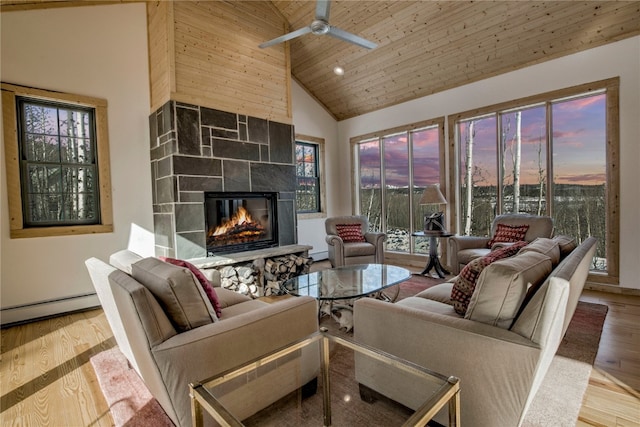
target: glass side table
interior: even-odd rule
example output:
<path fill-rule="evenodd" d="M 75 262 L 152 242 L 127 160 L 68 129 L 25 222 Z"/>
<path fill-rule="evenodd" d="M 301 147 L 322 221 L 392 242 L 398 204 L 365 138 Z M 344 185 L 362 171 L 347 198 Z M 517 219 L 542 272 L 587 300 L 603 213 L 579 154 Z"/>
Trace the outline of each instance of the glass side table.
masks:
<path fill-rule="evenodd" d="M 412 233 L 412 236 L 417 237 L 427 237 L 430 239 L 429 244 L 429 260 L 424 270 L 419 274 L 424 275 L 429 274 L 430 270 L 434 269 L 439 278 L 444 278 L 446 274 L 451 274 L 441 264 L 438 253 L 438 238 L 444 238 L 453 236 L 454 234 L 444 231 L 421 231 Z"/>

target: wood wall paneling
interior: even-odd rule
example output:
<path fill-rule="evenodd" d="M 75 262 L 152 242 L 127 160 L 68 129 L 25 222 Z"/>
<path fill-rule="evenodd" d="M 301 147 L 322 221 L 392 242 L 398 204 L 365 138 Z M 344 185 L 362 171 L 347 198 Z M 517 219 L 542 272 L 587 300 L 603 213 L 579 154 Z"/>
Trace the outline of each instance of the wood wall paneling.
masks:
<path fill-rule="evenodd" d="M 155 111 L 170 99 L 171 93 L 175 91 L 175 71 L 173 63 L 173 6 L 172 2 L 158 1 L 147 3 L 147 24 L 149 52 L 149 74 L 151 101 L 150 99 L 151 111 Z"/>
<path fill-rule="evenodd" d="M 173 5 L 174 20 L 175 86 L 170 98 L 180 101 L 222 110 L 288 123 L 292 123 L 290 84 L 290 68 L 288 56 L 288 45 L 284 44 L 261 50 L 258 45 L 264 41 L 277 37 L 287 30 L 282 18 L 265 2 L 177 2 Z"/>

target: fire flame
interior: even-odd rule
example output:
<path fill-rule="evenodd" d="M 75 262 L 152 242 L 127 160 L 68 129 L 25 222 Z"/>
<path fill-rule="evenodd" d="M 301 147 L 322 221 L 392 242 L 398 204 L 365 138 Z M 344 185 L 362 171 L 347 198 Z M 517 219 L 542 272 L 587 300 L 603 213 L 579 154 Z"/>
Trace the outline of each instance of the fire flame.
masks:
<path fill-rule="evenodd" d="M 220 225 L 215 229 L 211 236 L 218 236 L 223 235 L 241 226 L 245 225 L 257 225 L 253 219 L 248 211 L 243 207 L 239 207 L 234 213 L 230 219 L 226 220 Z"/>

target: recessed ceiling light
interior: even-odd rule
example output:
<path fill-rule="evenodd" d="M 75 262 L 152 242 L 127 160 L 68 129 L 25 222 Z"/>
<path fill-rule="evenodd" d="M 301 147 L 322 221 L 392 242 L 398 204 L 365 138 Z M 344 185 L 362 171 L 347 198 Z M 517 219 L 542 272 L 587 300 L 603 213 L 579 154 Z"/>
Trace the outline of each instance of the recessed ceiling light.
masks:
<path fill-rule="evenodd" d="M 335 66 L 333 70 L 335 74 L 340 76 L 344 75 L 344 71 L 345 72 L 343 68 L 339 66 Z"/>

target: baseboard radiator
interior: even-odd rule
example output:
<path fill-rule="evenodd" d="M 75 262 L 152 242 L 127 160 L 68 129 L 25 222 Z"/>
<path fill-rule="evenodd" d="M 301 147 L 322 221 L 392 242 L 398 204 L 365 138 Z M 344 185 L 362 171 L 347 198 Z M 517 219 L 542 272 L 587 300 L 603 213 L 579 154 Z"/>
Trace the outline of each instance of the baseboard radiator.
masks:
<path fill-rule="evenodd" d="M 95 291 L 90 293 L 36 302 L 27 304 L 8 307 L 0 309 L 0 327 L 5 328 L 19 324 L 38 320 L 59 315 L 70 312 L 101 306 Z"/>

